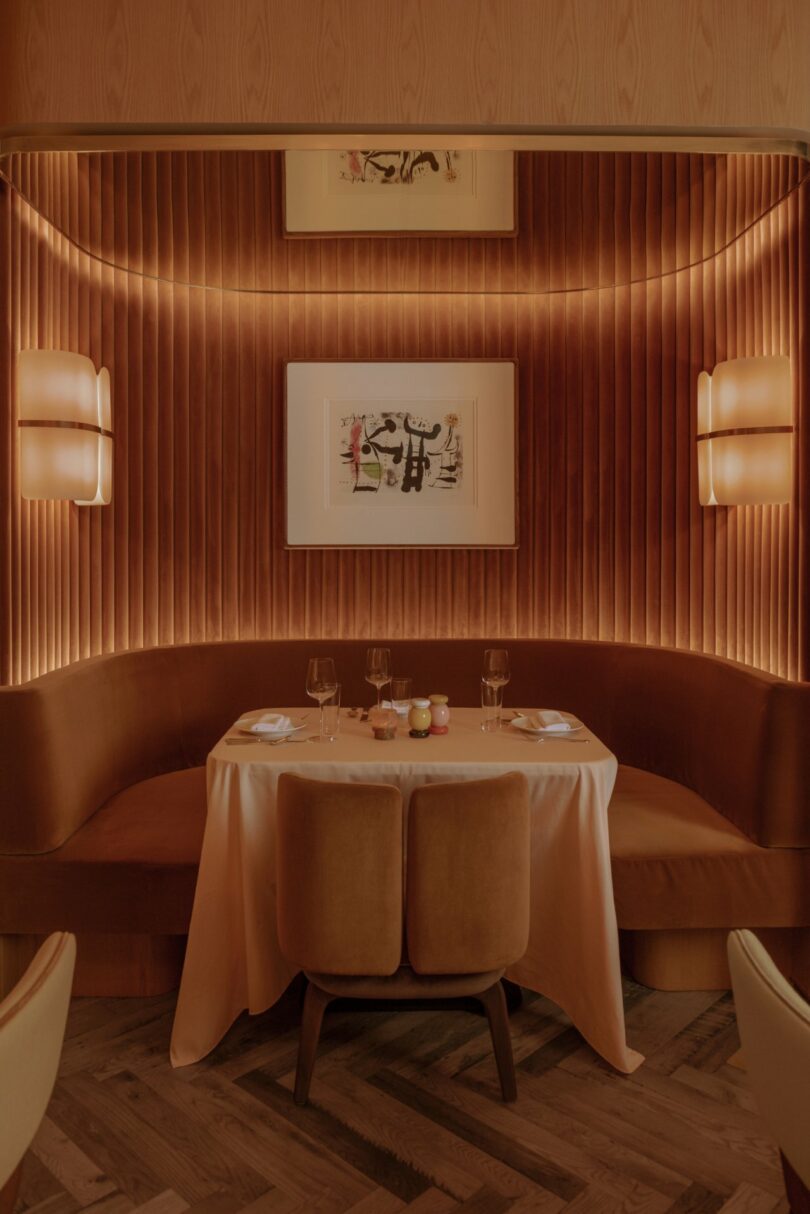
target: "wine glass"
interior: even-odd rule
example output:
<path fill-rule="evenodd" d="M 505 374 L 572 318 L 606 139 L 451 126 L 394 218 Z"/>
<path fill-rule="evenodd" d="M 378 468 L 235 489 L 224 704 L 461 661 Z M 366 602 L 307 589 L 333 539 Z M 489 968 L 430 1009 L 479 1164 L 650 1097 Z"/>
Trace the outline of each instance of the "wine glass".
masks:
<path fill-rule="evenodd" d="M 498 693 L 497 728 L 500 728 L 501 720 L 502 689 L 510 680 L 509 656 L 507 649 L 486 649 L 484 655 L 482 678 L 482 682 Z"/>
<path fill-rule="evenodd" d="M 377 688 L 377 707 L 381 707 L 381 688 L 390 681 L 391 673 L 390 650 L 386 648 L 374 648 L 367 649 L 365 680 Z"/>
<path fill-rule="evenodd" d="M 323 708 L 324 702 L 334 696 L 338 686 L 337 681 L 334 660 L 330 658 L 310 658 L 308 664 L 306 687 L 307 694 L 318 702 L 320 710 L 320 729 L 318 741 L 323 742 L 327 739 L 324 732 L 324 713 Z"/>

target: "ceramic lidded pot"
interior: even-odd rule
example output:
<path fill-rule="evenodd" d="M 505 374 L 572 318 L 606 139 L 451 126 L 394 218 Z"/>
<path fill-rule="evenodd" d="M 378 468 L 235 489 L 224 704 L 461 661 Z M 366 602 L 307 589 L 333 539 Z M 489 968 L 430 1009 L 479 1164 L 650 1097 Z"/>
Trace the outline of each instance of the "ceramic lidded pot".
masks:
<path fill-rule="evenodd" d="M 424 738 L 429 736 L 432 721 L 430 700 L 423 698 L 413 698 L 408 716 L 410 737 Z"/>
<path fill-rule="evenodd" d="M 448 704 L 448 695 L 433 694 L 429 698 L 431 719 L 430 734 L 447 734 L 450 718 L 450 712 Z"/>

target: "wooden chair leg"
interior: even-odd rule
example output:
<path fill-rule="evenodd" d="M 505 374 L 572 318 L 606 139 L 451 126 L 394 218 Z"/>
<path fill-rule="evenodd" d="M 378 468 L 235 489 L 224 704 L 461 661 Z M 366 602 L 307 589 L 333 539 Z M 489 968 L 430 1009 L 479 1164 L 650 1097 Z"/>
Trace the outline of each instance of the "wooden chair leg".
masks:
<path fill-rule="evenodd" d="M 810 1191 L 795 1171 L 782 1152 L 780 1152 L 785 1188 L 789 1206 L 792 1214 L 810 1214 Z"/>
<path fill-rule="evenodd" d="M 0 1190 L 0 1214 L 12 1214 L 17 1201 L 22 1175 L 23 1161 L 21 1161 L 17 1167 Z"/>
<path fill-rule="evenodd" d="M 517 1090 L 511 1038 L 505 996 L 502 983 L 499 981 L 478 996 L 484 1007 L 488 1018 L 496 1062 L 504 1101 L 510 1102 L 517 1100 Z"/>
<path fill-rule="evenodd" d="M 502 982 L 504 990 L 508 1012 L 511 1013 L 521 1009 L 523 1002 L 523 994 L 521 986 L 503 977 Z"/>
<path fill-rule="evenodd" d="M 331 996 L 311 982 L 307 984 L 302 1016 L 294 1096 L 295 1104 L 303 1105 L 307 1103 L 314 1064 L 325 1009 L 332 1000 Z"/>

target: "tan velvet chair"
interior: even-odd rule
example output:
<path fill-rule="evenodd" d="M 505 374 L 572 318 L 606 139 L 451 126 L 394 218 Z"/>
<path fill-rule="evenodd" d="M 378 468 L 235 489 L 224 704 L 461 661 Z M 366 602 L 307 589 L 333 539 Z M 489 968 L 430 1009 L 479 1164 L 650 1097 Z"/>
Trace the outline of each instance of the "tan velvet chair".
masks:
<path fill-rule="evenodd" d="M 781 974 L 757 937 L 747 929 L 729 933 L 728 953 L 744 1060 L 760 1110 L 780 1149 L 788 1199 L 795 1214 L 810 1212 L 810 1006 Z"/>
<path fill-rule="evenodd" d="M 529 822 L 526 778 L 516 773 L 488 780 L 424 786 L 412 794 L 407 825 L 407 874 L 403 874 L 403 811 L 399 790 L 389 786 L 312 781 L 287 773 L 278 779 L 277 876 L 279 940 L 286 960 L 305 971 L 307 981 L 295 1089 L 296 1102 L 306 1103 L 324 1011 L 333 998 L 432 999 L 472 996 L 481 1001 L 487 1013 L 504 1100 L 516 1099 L 516 1083 L 502 979 L 505 968 L 524 954 L 528 940 L 529 896 Z"/>
<path fill-rule="evenodd" d="M 9 1214 L 13 1210 L 21 1176 L 23 1158 L 38 1129 L 51 1097 L 59 1065 L 71 990 L 76 950 L 75 937 L 67 933 L 54 933 L 42 945 L 20 981 L 0 1004 L 0 1174 L 0 1214 Z"/>

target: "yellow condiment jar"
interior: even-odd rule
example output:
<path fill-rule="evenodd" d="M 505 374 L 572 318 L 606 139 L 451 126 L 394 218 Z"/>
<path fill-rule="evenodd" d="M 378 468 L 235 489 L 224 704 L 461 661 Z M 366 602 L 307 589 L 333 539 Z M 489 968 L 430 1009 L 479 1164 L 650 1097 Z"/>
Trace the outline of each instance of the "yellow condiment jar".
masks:
<path fill-rule="evenodd" d="M 413 698 L 408 716 L 410 737 L 429 737 L 430 728 L 432 720 L 430 700 L 423 698 Z"/>

